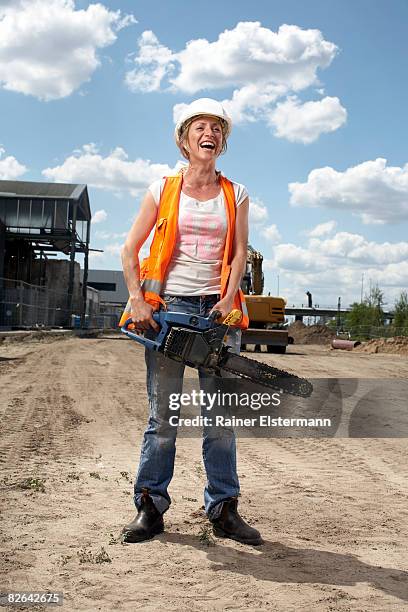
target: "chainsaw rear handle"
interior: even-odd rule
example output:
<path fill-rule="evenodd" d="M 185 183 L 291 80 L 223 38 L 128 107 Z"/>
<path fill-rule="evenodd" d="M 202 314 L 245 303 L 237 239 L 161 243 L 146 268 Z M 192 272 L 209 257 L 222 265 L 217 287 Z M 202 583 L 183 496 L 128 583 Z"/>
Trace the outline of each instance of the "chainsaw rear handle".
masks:
<path fill-rule="evenodd" d="M 130 338 L 136 341 L 146 347 L 157 351 L 161 344 L 161 342 L 157 338 L 154 340 L 147 338 L 143 335 L 135 331 L 128 329 L 131 324 L 135 325 L 131 317 L 126 320 L 125 324 L 121 327 L 121 331 L 125 334 Z M 152 313 L 152 317 L 156 322 L 156 323 L 160 324 L 159 313 Z M 160 330 L 159 335 L 160 335 L 162 330 Z"/>

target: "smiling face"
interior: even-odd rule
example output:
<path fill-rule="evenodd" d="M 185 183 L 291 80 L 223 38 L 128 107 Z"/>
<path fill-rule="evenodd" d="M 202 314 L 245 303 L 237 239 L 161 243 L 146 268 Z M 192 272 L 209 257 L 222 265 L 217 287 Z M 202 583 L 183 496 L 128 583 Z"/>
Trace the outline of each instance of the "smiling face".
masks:
<path fill-rule="evenodd" d="M 183 144 L 187 152 L 189 160 L 195 159 L 206 160 L 215 159 L 221 152 L 223 148 L 224 140 L 223 132 L 220 120 L 214 117 L 208 116 L 200 116 L 192 120 L 186 131 L 186 136 Z"/>

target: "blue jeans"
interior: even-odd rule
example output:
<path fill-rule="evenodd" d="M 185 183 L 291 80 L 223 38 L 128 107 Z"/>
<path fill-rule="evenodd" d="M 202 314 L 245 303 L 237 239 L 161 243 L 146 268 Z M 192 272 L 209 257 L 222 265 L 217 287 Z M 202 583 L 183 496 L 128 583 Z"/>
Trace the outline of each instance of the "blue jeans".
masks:
<path fill-rule="evenodd" d="M 147 371 L 147 389 L 150 413 L 142 444 L 139 468 L 134 487 L 134 499 L 136 507 L 139 508 L 143 488 L 147 488 L 159 513 L 165 513 L 171 502 L 167 489 L 173 475 L 176 446 L 177 427 L 163 427 L 163 423 L 168 423 L 168 418 L 179 413 L 169 410 L 169 395 L 173 393 L 182 393 L 184 369 L 183 364 L 165 357 L 161 353 L 146 349 L 145 356 Z M 204 492 L 204 500 L 206 512 L 209 518 L 216 518 L 221 510 L 223 501 L 239 495 L 239 482 L 236 469 L 236 448 L 235 435 L 232 428 L 225 427 L 209 428 L 204 426 L 202 451 L 207 480 Z M 182 312 L 207 316 L 220 297 L 212 294 L 211 296 L 163 296 L 169 311 Z M 200 388 L 207 393 L 216 393 L 221 387 L 223 380 L 199 370 Z M 239 328 L 231 328 L 227 340 L 233 351 L 239 353 L 241 334 Z M 209 416 L 204 405 L 201 410 L 202 416 Z M 155 337 L 155 332 L 151 329 L 148 333 L 150 338 Z"/>

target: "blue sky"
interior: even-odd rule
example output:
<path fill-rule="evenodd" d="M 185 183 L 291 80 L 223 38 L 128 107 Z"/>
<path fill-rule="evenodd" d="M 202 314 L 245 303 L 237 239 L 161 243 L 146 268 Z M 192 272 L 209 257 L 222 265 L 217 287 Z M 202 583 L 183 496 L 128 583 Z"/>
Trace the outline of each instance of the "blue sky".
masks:
<path fill-rule="evenodd" d="M 407 109 L 408 5 L 405 1 L 307 1 L 207 2 L 205 6 L 185 1 L 145 3 L 107 0 L 98 4 L 77 0 L 0 0 L 0 178 L 88 183 L 93 214 L 92 247 L 105 251 L 92 257 L 91 268 L 120 269 L 119 250 L 147 186 L 181 159 L 173 140 L 174 115 L 183 103 L 206 96 L 225 101 L 235 122 L 227 153 L 217 164 L 227 177 L 245 184 L 251 196 L 251 242 L 265 257 L 266 289 L 276 293 L 278 274 L 281 294 L 297 305 L 305 301 L 305 291 L 310 290 L 318 304 L 335 304 L 340 294 L 345 304 L 360 298 L 362 274 L 383 289 L 389 306 L 408 282 L 408 194 Z"/>

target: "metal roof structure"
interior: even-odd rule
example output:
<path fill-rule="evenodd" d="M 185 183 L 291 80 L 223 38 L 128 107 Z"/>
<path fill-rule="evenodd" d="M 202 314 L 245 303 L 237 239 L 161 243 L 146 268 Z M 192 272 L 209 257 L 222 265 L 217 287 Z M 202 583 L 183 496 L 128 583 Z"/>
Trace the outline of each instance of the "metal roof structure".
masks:
<path fill-rule="evenodd" d="M 88 194 L 86 185 L 0 180 L 0 219 L 6 226 L 7 239 L 28 239 L 38 251 L 60 251 L 67 255 L 71 253 L 73 239 L 75 244 L 75 252 L 84 252 L 87 248 L 87 227 L 91 219 L 91 213 Z"/>
<path fill-rule="evenodd" d="M 0 195 L 3 195 L 13 197 L 17 196 L 34 197 L 42 197 L 79 199 L 81 195 L 86 189 L 86 185 L 62 183 L 50 183 L 40 182 L 22 181 L 0 180 Z"/>
<path fill-rule="evenodd" d="M 91 219 L 91 214 L 87 186 L 82 184 L 54 183 L 49 183 L 22 181 L 18 181 L 0 180 L 0 200 L 5 198 L 10 199 L 38 200 L 71 201 L 78 203 L 79 209 L 77 212 L 77 220 L 81 220 L 86 221 Z"/>

